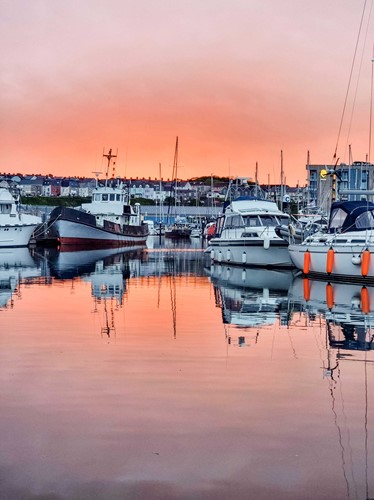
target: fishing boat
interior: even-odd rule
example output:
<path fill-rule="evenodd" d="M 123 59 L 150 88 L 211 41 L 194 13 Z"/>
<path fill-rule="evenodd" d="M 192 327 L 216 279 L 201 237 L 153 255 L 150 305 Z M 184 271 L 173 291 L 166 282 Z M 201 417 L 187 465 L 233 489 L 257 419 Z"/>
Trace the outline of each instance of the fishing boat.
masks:
<path fill-rule="evenodd" d="M 2 186 L 4 187 L 0 187 L 0 248 L 11 247 L 24 247 L 29 245 L 30 239 L 32 234 L 42 221 L 41 217 L 25 213 L 20 210 L 19 196 L 17 193 L 13 193 L 9 187 Z"/>
<path fill-rule="evenodd" d="M 59 246 L 74 249 L 83 247 L 88 249 L 131 246 L 145 244 L 149 233 L 148 225 L 144 222 L 140 213 L 140 204 L 130 205 L 127 194 L 122 184 L 108 183 L 108 176 L 111 160 L 116 157 L 110 149 L 107 154 L 102 155 L 108 160 L 107 177 L 104 187 L 97 184 L 93 192 L 91 202 L 83 204 L 79 209 L 64 207 L 58 207 L 53 210 L 50 215 L 47 228 L 47 233 L 53 234 Z"/>
<path fill-rule="evenodd" d="M 280 225 L 288 225 L 289 215 L 281 211 L 274 202 L 256 197 L 248 196 L 241 196 L 225 204 L 223 214 L 217 218 L 214 238 L 210 239 L 208 248 L 206 250 L 213 262 L 245 265 L 279 267 L 292 267 L 288 249 L 288 243 L 276 234 L 275 228 Z"/>
<path fill-rule="evenodd" d="M 290 244 L 289 249 L 290 256 L 294 265 L 306 275 L 327 277 L 331 279 L 358 280 L 374 280 L 374 203 L 363 200 L 361 201 L 339 201 L 332 203 L 327 232 L 318 232 L 309 236 L 301 244 Z"/>

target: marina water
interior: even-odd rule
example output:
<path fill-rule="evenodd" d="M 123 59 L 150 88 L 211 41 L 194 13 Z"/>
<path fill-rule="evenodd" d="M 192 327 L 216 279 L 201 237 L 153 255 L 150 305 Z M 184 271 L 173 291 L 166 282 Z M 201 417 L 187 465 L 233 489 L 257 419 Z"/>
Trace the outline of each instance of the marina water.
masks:
<path fill-rule="evenodd" d="M 374 497 L 374 424 L 372 326 L 374 317 L 363 286 L 306 281 L 291 272 L 214 265 L 207 261 L 199 239 L 181 243 L 154 238 L 148 241 L 147 248 L 82 252 L 59 252 L 54 249 L 4 249 L 0 255 L 1 407 L 0 498 L 13 499 L 301 499 L 364 499 Z"/>

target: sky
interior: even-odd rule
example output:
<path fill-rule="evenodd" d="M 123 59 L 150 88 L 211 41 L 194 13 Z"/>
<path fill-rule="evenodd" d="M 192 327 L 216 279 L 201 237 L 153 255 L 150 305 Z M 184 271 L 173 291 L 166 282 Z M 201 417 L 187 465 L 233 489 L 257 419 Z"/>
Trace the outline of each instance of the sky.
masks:
<path fill-rule="evenodd" d="M 178 136 L 178 177 L 184 179 L 205 175 L 254 177 L 257 162 L 259 182 L 279 183 L 282 162 L 286 184 L 305 184 L 308 150 L 311 164 L 333 164 L 336 149 L 338 162 L 371 160 L 371 117 L 374 29 L 373 0 L 207 0 L 0 0 L 0 172 L 93 176 L 92 172 L 105 170 L 102 154 L 112 148 L 117 154 L 115 174 L 122 177 L 171 178 L 176 140 Z"/>

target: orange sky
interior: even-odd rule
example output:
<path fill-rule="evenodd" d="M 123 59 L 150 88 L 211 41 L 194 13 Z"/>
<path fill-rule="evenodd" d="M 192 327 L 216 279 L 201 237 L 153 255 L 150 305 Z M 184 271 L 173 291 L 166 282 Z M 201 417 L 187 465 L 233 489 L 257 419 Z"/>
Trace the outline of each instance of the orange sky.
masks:
<path fill-rule="evenodd" d="M 253 176 L 258 161 L 260 181 L 280 182 L 280 151 L 283 150 L 285 179 L 289 184 L 306 183 L 305 167 L 308 149 L 313 163 L 331 163 L 337 141 L 341 117 L 362 16 L 362 27 L 338 152 L 339 160 L 348 162 L 347 145 L 352 144 L 353 160 L 364 160 L 369 150 L 370 108 L 373 38 L 373 1 L 339 0 L 304 2 L 293 0 L 174 0 L 84 0 L 80 1 L 18 0 L 0 0 L 1 57 L 0 134 L 1 139 L 0 172 L 43 173 L 90 176 L 94 170 L 103 170 L 101 155 L 104 147 L 118 149 L 117 175 L 158 178 L 160 162 L 163 178 L 171 177 L 175 139 L 179 135 L 179 177 L 186 178 L 200 175 Z"/>

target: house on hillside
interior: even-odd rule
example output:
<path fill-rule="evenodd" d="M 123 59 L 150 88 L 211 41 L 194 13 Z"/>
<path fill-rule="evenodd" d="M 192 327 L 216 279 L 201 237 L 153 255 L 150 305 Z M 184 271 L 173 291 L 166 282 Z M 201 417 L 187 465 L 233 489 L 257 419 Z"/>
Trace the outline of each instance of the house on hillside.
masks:
<path fill-rule="evenodd" d="M 55 197 L 60 196 L 61 190 L 61 178 L 46 178 L 43 182 L 42 191 L 42 195 L 46 197 Z"/>
<path fill-rule="evenodd" d="M 19 183 L 20 190 L 22 196 L 41 196 L 43 191 L 43 185 L 45 178 L 44 176 L 34 175 L 26 175 Z"/>

